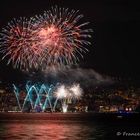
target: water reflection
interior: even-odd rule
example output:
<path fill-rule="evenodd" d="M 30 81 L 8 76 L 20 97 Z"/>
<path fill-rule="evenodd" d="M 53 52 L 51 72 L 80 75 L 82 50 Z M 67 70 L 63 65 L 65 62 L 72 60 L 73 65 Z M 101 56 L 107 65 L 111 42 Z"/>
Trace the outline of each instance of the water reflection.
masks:
<path fill-rule="evenodd" d="M 31 121 L 33 122 L 28 121 L 24 122 L 26 121 L 20 122 L 16 121 L 16 122 L 5 123 L 1 123 L 0 126 L 0 139 L 9 140 L 85 140 L 89 139 L 94 140 L 94 139 L 102 137 L 104 135 L 103 131 L 99 130 L 98 129 L 93 123 L 81 122 L 73 122 L 67 121 L 69 122 L 63 121 Z"/>

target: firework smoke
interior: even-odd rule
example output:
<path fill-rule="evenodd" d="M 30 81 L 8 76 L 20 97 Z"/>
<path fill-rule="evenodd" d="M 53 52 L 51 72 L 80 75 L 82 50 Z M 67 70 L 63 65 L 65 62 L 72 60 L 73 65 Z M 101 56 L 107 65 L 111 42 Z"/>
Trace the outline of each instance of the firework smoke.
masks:
<path fill-rule="evenodd" d="M 104 76 L 95 71 L 96 70 L 90 69 L 74 68 L 62 68 L 64 69 L 51 70 L 53 69 L 48 69 L 42 73 L 44 77 L 44 80 L 46 80 L 46 82 L 54 83 L 54 82 L 58 83 L 58 82 L 70 84 L 75 83 L 81 83 L 79 84 L 83 87 L 89 87 L 89 86 L 93 87 L 99 85 L 109 85 L 114 83 L 114 82 L 110 77 L 106 76 Z M 35 78 L 38 79 L 40 75 L 33 75 L 37 77 Z"/>

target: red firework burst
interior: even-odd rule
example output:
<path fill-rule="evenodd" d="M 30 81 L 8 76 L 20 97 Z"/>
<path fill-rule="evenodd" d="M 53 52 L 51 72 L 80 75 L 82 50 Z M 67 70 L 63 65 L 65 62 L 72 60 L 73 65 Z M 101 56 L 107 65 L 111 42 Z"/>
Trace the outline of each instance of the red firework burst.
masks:
<path fill-rule="evenodd" d="M 79 56 L 82 57 L 84 56 L 82 54 L 88 51 L 87 47 L 85 47 L 91 43 L 86 39 L 91 37 L 92 28 L 87 30 L 86 25 L 90 24 L 88 22 L 82 23 L 80 21 L 83 16 L 78 14 L 78 11 L 71 10 L 63 8 L 58 8 L 57 6 L 47 11 L 43 15 L 37 16 L 34 18 L 26 19 L 28 18 L 21 18 L 18 20 L 14 19 L 4 28 L 0 34 L 0 51 L 3 55 L 3 59 L 8 58 L 8 64 L 11 62 L 13 66 L 21 69 L 27 69 L 34 68 L 38 69 L 41 65 L 42 68 L 51 65 L 68 65 L 75 64 L 79 60 Z"/>

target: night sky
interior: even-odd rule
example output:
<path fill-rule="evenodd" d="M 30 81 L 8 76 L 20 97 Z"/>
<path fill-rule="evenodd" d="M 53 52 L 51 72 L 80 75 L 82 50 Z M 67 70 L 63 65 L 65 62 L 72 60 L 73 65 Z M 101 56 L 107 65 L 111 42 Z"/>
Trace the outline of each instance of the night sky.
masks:
<path fill-rule="evenodd" d="M 140 80 L 140 69 L 139 64 L 140 58 L 140 54 L 139 50 L 140 44 L 140 10 L 138 3 L 133 3 L 135 2 L 131 0 L 129 4 L 127 0 L 80 0 L 27 0 L 29 1 L 21 0 L 6 0 L 0 0 L 0 29 L 8 24 L 6 23 L 14 18 L 22 16 L 30 17 L 36 14 L 42 14 L 44 10 L 48 10 L 52 6 L 58 5 L 58 6 L 71 9 L 80 10 L 80 14 L 84 14 L 84 20 L 90 22 L 89 28 L 93 28 L 92 41 L 91 39 L 92 44 L 89 48 L 90 52 L 84 55 L 84 59 L 80 61 L 79 66 L 85 68 L 92 68 L 96 71 L 102 74 L 117 77 L 117 76 L 122 77 L 131 78 L 137 81 Z M 15 70 L 10 66 L 6 66 L 5 61 L 1 61 L 0 64 L 0 80 L 8 80 L 6 81 L 15 80 L 19 81 L 25 76 L 19 70 Z"/>

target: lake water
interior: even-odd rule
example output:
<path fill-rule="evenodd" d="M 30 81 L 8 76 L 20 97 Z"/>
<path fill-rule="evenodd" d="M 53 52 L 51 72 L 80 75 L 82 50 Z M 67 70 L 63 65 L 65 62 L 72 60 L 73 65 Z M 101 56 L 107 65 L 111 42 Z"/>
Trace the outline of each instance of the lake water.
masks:
<path fill-rule="evenodd" d="M 137 126 L 133 124 L 129 125 L 127 124 L 123 125 L 116 123 L 112 123 L 110 124 L 99 122 L 80 121 L 58 120 L 60 121 L 54 120 L 49 120 L 51 121 L 43 120 L 31 120 L 17 121 L 16 120 L 12 121 L 0 122 L 0 140 L 103 140 L 118 139 L 122 136 L 117 136 L 116 133 L 125 131 L 130 132 L 130 131 L 137 132 L 139 131 L 139 126 Z"/>

